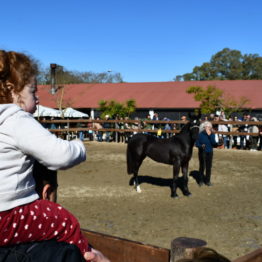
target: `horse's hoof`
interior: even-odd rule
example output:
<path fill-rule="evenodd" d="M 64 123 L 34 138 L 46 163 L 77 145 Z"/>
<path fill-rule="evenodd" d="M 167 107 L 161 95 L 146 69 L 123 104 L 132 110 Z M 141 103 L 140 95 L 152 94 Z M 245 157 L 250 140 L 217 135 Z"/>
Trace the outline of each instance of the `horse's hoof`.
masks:
<path fill-rule="evenodd" d="M 200 186 L 200 187 L 204 185 L 204 182 L 202 181 L 197 184 Z"/>
<path fill-rule="evenodd" d="M 138 186 L 137 185 L 136 190 L 139 194 L 140 193 L 142 192 L 140 187 Z"/>
<path fill-rule="evenodd" d="M 179 199 L 179 196 L 177 195 L 171 195 L 171 198 L 175 199 Z"/>
<path fill-rule="evenodd" d="M 206 184 L 205 182 L 206 186 L 212 186 L 214 185 L 210 182 L 206 182 Z"/>
<path fill-rule="evenodd" d="M 184 192 L 184 196 L 191 196 L 191 194 L 188 190 L 187 192 Z"/>

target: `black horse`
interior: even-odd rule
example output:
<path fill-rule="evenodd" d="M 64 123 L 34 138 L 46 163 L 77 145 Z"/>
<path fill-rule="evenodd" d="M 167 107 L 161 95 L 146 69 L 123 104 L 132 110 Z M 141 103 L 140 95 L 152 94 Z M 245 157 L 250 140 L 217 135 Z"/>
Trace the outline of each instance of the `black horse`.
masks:
<path fill-rule="evenodd" d="M 180 167 L 183 175 L 183 182 L 181 188 L 183 194 L 187 196 L 191 195 L 188 189 L 188 170 L 189 162 L 192 156 L 193 147 L 199 133 L 199 120 L 195 118 L 190 120 L 182 129 L 178 134 L 167 139 L 158 138 L 153 135 L 140 133 L 133 136 L 129 141 L 127 147 L 127 170 L 128 174 L 133 174 L 134 184 L 138 192 L 141 192 L 138 177 L 138 171 L 144 159 L 148 156 L 155 161 L 166 164 L 173 165 L 173 183 L 171 189 L 171 197 L 177 198 L 178 196 L 176 192 L 177 189 Z"/>

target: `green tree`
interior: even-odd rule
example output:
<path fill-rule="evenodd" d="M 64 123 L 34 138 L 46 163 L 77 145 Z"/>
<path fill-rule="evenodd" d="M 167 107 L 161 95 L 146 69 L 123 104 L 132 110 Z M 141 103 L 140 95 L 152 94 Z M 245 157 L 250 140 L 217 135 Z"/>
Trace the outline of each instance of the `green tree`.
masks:
<path fill-rule="evenodd" d="M 223 95 L 223 100 L 222 98 L 220 107 L 221 111 L 224 111 L 227 118 L 233 115 L 231 114 L 235 112 L 239 112 L 243 111 L 244 106 L 245 106 L 250 102 L 249 99 L 248 99 L 244 97 L 240 97 L 239 100 L 231 96 L 229 96 Z"/>
<path fill-rule="evenodd" d="M 204 63 L 200 66 L 196 66 L 193 68 L 193 72 L 185 74 L 181 76 L 178 76 L 174 79 L 179 81 L 183 80 L 185 81 L 198 80 L 226 80 L 249 79 L 262 79 L 262 58 L 257 54 L 242 55 L 240 51 L 236 50 L 232 50 L 228 48 L 225 48 L 211 57 L 210 61 Z"/>
<path fill-rule="evenodd" d="M 188 88 L 186 92 L 190 94 L 194 94 L 194 98 L 195 100 L 200 102 L 200 110 L 202 114 L 208 114 L 216 112 L 216 110 L 224 111 L 227 117 L 228 117 L 234 112 L 238 112 L 242 111 L 243 107 L 250 101 L 244 97 L 240 97 L 239 100 L 231 96 L 226 95 L 222 90 L 217 88 L 211 85 L 204 88 L 200 86 L 192 86 Z"/>
<path fill-rule="evenodd" d="M 222 79 L 222 80 L 226 79 L 231 80 L 242 79 L 242 75 L 243 67 L 242 63 L 243 57 L 240 51 L 236 50 L 231 50 L 228 48 L 224 48 L 223 50 L 217 53 L 213 56 L 212 57 L 210 63 L 211 68 L 213 68 L 215 73 L 216 79 Z"/>
<path fill-rule="evenodd" d="M 115 118 L 117 116 L 123 117 L 123 118 L 127 116 L 129 117 L 136 109 L 136 105 L 135 100 L 131 99 L 129 100 L 128 100 L 124 103 L 120 103 L 114 100 L 107 101 L 105 100 L 101 100 L 99 103 L 99 110 L 102 112 L 101 115 L 102 118 L 105 118 L 105 115 L 109 115 L 111 118 Z"/>
<path fill-rule="evenodd" d="M 88 83 L 120 83 L 124 82 L 122 77 L 120 73 L 115 73 L 103 72 L 101 73 L 87 72 L 71 71 L 67 70 L 61 66 L 57 66 L 55 74 L 56 76 L 56 83 L 59 85 L 67 84 Z M 41 68 L 38 75 L 38 83 L 41 84 L 49 85 L 51 83 L 51 79 L 50 68 L 44 68 L 46 69 Z"/>
<path fill-rule="evenodd" d="M 251 54 L 247 55 L 244 55 L 243 68 L 243 79 L 262 79 L 262 57 L 260 57 L 256 54 L 253 55 Z"/>
<path fill-rule="evenodd" d="M 192 86 L 188 88 L 186 92 L 190 94 L 194 94 L 194 99 L 197 101 L 201 102 L 200 105 L 201 113 L 204 114 L 209 114 L 214 112 L 219 108 L 220 108 L 222 98 L 223 91 L 213 86 L 209 86 L 205 88 L 198 86 Z"/>
<path fill-rule="evenodd" d="M 192 73 L 186 73 L 188 74 L 184 74 L 183 77 L 184 81 L 188 81 L 195 80 L 194 74 Z"/>
<path fill-rule="evenodd" d="M 213 71 L 210 63 L 203 63 L 202 66 L 198 67 L 199 66 L 194 67 L 193 71 L 194 79 L 197 80 L 203 80 L 208 79 L 210 80 L 215 78 L 215 72 Z"/>

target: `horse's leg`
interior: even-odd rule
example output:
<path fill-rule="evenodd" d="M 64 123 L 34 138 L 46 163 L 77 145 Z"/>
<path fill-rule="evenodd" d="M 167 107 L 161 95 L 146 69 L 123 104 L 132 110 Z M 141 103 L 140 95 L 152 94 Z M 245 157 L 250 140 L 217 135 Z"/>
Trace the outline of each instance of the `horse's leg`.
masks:
<path fill-rule="evenodd" d="M 181 165 L 180 161 L 175 161 L 173 165 L 173 182 L 171 190 L 171 197 L 174 198 L 178 198 L 178 196 L 176 192 L 177 188 L 177 184 L 179 176 L 180 166 Z"/>
<path fill-rule="evenodd" d="M 141 190 L 139 182 L 138 173 L 140 167 L 142 163 L 146 156 L 145 155 L 141 155 L 143 156 L 140 156 L 140 160 L 138 161 L 137 161 L 134 173 L 133 172 L 134 176 L 134 186 L 137 192 L 140 193 L 141 193 Z"/>
<path fill-rule="evenodd" d="M 141 193 L 141 189 L 139 183 L 139 181 L 137 173 L 135 173 L 134 176 L 134 186 L 137 192 L 140 193 Z"/>
<path fill-rule="evenodd" d="M 185 196 L 190 196 L 191 194 L 188 188 L 188 170 L 189 162 L 188 162 L 184 164 L 182 164 L 181 169 L 183 176 L 183 180 L 182 191 Z"/>

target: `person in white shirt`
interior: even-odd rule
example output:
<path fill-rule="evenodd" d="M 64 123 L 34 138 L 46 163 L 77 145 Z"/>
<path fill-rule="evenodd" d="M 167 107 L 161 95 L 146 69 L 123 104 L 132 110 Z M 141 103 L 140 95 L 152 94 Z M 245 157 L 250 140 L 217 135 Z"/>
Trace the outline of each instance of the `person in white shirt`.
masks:
<path fill-rule="evenodd" d="M 223 142 L 223 146 L 224 148 L 228 148 L 228 144 L 229 140 L 228 139 L 228 135 L 224 134 L 219 134 L 219 141 L 222 141 Z M 218 127 L 218 131 L 221 132 L 228 132 L 228 127 L 226 123 L 224 124 L 219 124 Z M 220 115 L 219 120 L 220 121 L 224 121 L 226 122 L 225 118 L 222 118 Z"/>
<path fill-rule="evenodd" d="M 0 167 L 0 175 L 1 179 L 0 190 L 0 229 L 1 233 L 0 246 L 4 246 L 27 242 L 54 239 L 76 245 L 80 250 L 86 260 L 101 262 L 108 261 L 98 257 L 92 252 L 87 240 L 81 232 L 79 223 L 75 217 L 68 211 L 56 203 L 46 200 L 40 199 L 35 190 L 35 181 L 32 175 L 34 161 L 37 161 L 51 170 L 66 169 L 81 163 L 86 160 L 86 152 L 85 147 L 80 140 L 68 141 L 58 138 L 47 130 L 33 118 L 32 114 L 36 109 L 38 102 L 36 82 L 37 67 L 31 58 L 21 53 L 0 50 Z"/>

